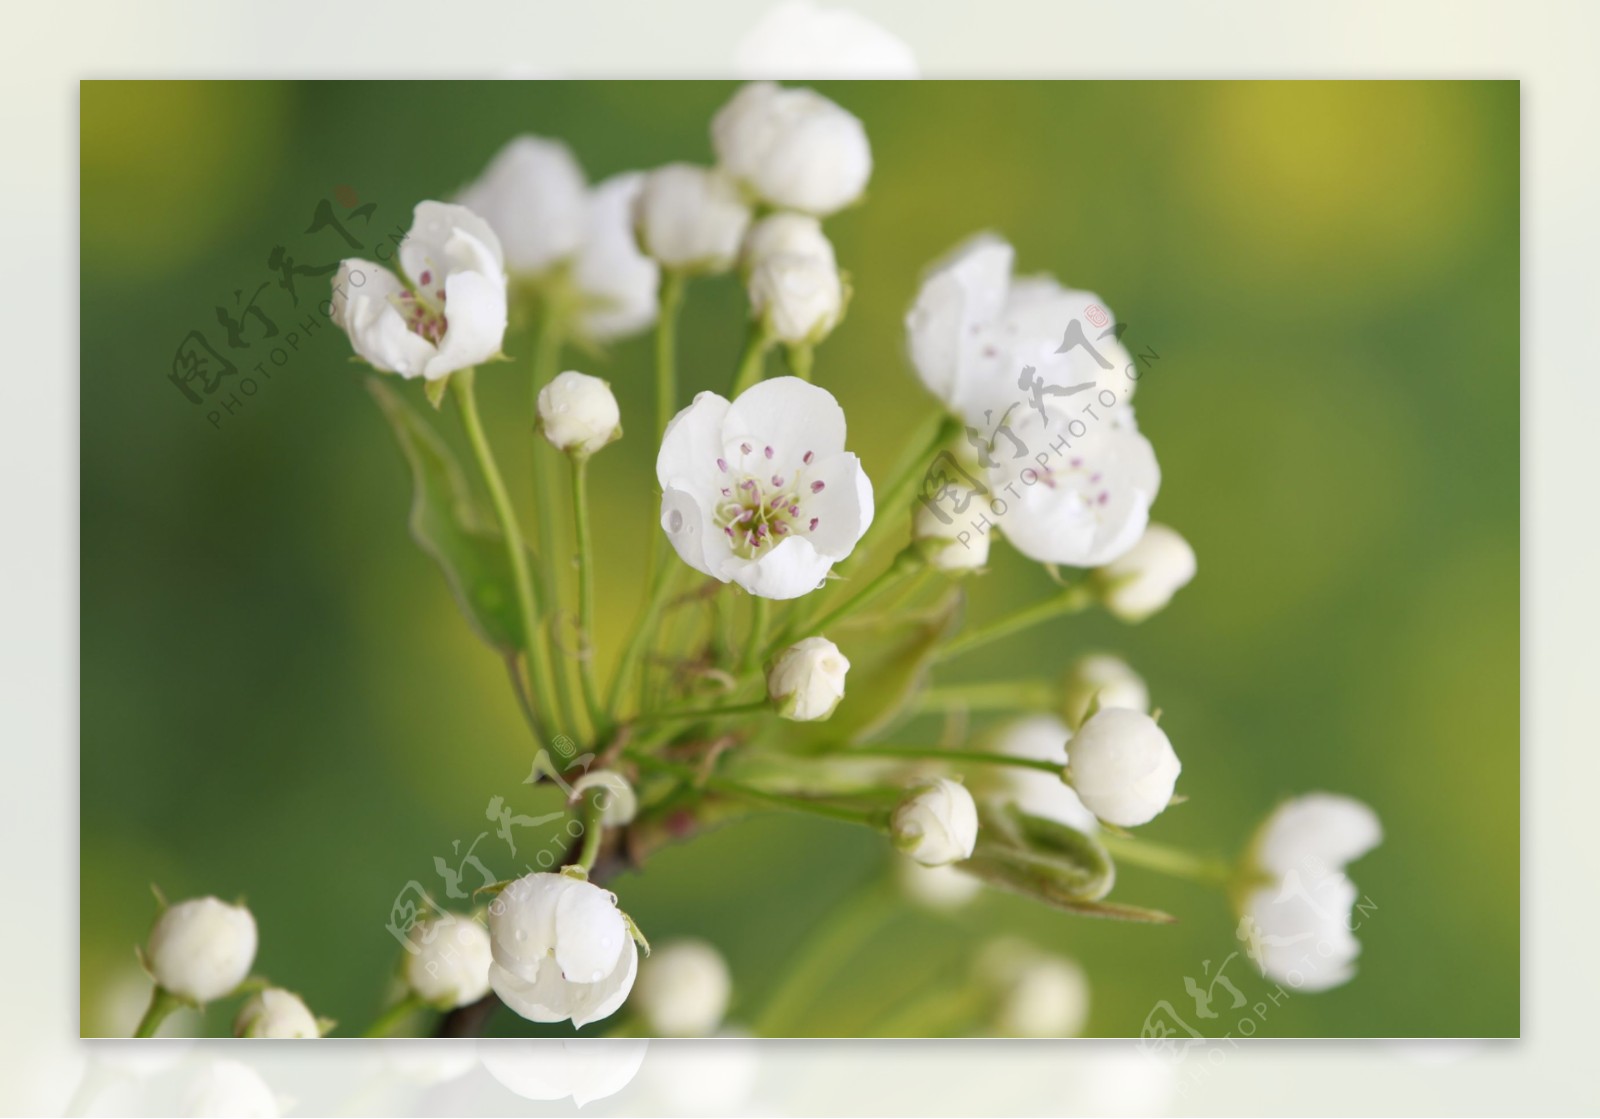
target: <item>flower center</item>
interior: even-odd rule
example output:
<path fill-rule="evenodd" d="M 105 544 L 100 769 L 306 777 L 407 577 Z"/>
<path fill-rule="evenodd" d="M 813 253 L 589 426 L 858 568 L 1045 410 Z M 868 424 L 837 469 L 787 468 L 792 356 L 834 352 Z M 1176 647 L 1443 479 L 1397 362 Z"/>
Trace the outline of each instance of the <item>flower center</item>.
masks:
<path fill-rule="evenodd" d="M 775 468 L 763 473 L 759 467 L 775 462 L 775 448 L 766 445 L 757 453 L 753 444 L 741 444 L 741 467 L 735 468 L 723 457 L 715 462 L 723 481 L 713 520 L 728 538 L 735 555 L 748 559 L 757 556 L 763 548 L 775 547 L 786 536 L 815 532 L 821 518 L 808 513 L 807 498 L 824 490 L 824 481 L 807 479 L 807 468 L 814 462 L 813 452 L 807 451 L 795 471 L 784 473 Z"/>
<path fill-rule="evenodd" d="M 1088 465 L 1082 458 L 1069 456 L 1063 461 L 1054 465 L 1045 465 L 1029 468 L 1037 477 L 1037 482 L 1051 489 L 1066 488 L 1076 490 L 1086 506 L 1094 510 L 1108 505 L 1111 494 L 1103 472 Z"/>
<path fill-rule="evenodd" d="M 404 319 L 407 329 L 437 346 L 448 328 L 448 323 L 443 306 L 446 296 L 442 280 L 437 288 L 429 290 L 434 278 L 432 270 L 424 270 L 418 278 L 417 290 L 406 290 L 391 298 Z"/>

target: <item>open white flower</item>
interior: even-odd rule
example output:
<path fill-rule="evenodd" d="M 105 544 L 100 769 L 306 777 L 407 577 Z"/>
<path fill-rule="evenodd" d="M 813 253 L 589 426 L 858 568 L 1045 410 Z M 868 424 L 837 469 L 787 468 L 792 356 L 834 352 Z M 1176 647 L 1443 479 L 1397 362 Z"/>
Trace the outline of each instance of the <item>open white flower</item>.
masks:
<path fill-rule="evenodd" d="M 633 172 L 614 176 L 599 184 L 590 195 L 587 235 L 572 264 L 570 278 L 581 299 L 576 319 L 579 332 L 590 341 L 603 343 L 636 334 L 653 324 L 658 313 L 659 264 L 639 250 L 633 215 L 644 183 L 644 174 Z"/>
<path fill-rule="evenodd" d="M 269 988 L 252 996 L 241 1008 L 235 1020 L 233 1029 L 236 1037 L 247 1038 L 316 1038 L 321 1036 L 321 1029 L 316 1018 L 298 995 L 280 988 Z"/>
<path fill-rule="evenodd" d="M 1054 821 L 1087 833 L 1098 831 L 1098 819 L 1083 803 L 1076 792 L 1058 776 L 1035 769 L 1011 766 L 995 766 L 987 778 L 1001 797 L 1027 814 Z M 1066 768 L 1071 730 L 1058 716 L 1047 714 L 1032 714 L 1015 719 L 1002 725 L 990 740 L 989 748 L 998 753 L 1014 757 L 1050 762 Z"/>
<path fill-rule="evenodd" d="M 843 311 L 844 289 L 833 249 L 816 218 L 796 213 L 777 213 L 758 222 L 746 237 L 743 256 L 748 278 L 748 293 L 753 316 L 764 321 L 773 338 L 788 344 L 814 344 L 821 341 L 837 324 Z"/>
<path fill-rule="evenodd" d="M 1138 622 L 1164 608 L 1176 592 L 1191 581 L 1198 569 L 1194 550 L 1179 533 L 1163 524 L 1150 523 L 1133 547 L 1099 569 L 1095 576 L 1101 588 L 1101 599 L 1107 610 L 1126 622 Z"/>
<path fill-rule="evenodd" d="M 585 239 L 589 209 L 589 199 L 584 173 L 568 147 L 563 142 L 524 134 L 511 140 L 495 155 L 478 179 L 460 192 L 455 200 L 487 221 L 504 248 L 504 263 L 514 274 L 539 275 L 574 254 Z"/>
<path fill-rule="evenodd" d="M 712 120 L 712 140 L 721 166 L 772 206 L 827 216 L 859 198 L 871 174 L 872 156 L 864 127 L 858 118 L 815 91 L 802 88 L 784 89 L 771 82 L 755 82 L 742 87 Z"/>
<path fill-rule="evenodd" d="M 814 636 L 802 640 L 787 648 L 776 660 L 767 675 L 768 695 L 782 717 L 795 721 L 814 721 L 829 718 L 844 696 L 846 676 L 851 665 L 833 642 L 824 637 Z"/>
<path fill-rule="evenodd" d="M 731 992 L 731 979 L 727 963 L 715 947 L 701 940 L 684 939 L 657 947 L 642 968 L 635 996 L 635 1005 L 657 1035 L 672 1037 L 707 1037 L 717 1030 L 727 1009 Z"/>
<path fill-rule="evenodd" d="M 734 55 L 739 74 L 765 78 L 917 78 L 918 68 L 912 49 L 899 37 L 850 8 L 839 6 L 820 6 L 805 0 L 787 0 L 770 8 L 740 42 Z"/>
<path fill-rule="evenodd" d="M 1103 821 L 1123 828 L 1145 824 L 1168 807 L 1182 766 L 1167 736 L 1150 715 L 1124 708 L 1105 708 L 1087 720 L 1071 738 L 1068 748 L 1070 782 L 1085 806 Z"/>
<path fill-rule="evenodd" d="M 440 1009 L 449 1010 L 475 1002 L 489 992 L 489 971 L 492 955 L 489 932 L 479 922 L 467 917 L 447 915 L 419 924 L 413 935 L 419 951 L 408 954 L 404 967 L 404 976 L 409 987 L 426 1003 Z"/>
<path fill-rule="evenodd" d="M 248 908 L 227 904 L 212 896 L 183 901 L 166 909 L 156 921 L 146 946 L 145 959 L 157 984 L 168 992 L 201 1004 L 228 995 L 245 979 L 254 961 L 257 945 L 257 926 Z"/>
<path fill-rule="evenodd" d="M 531 1021 L 552 1022 L 570 1018 L 575 1028 L 610 1015 L 620 1007 L 633 986 L 638 966 L 638 948 L 612 894 L 588 882 L 559 873 L 531 873 L 505 887 L 490 907 L 489 927 L 493 960 L 489 972 L 491 986 L 505 1004 Z"/>
<path fill-rule="evenodd" d="M 667 426 L 658 457 L 656 474 L 663 491 L 661 523 L 679 556 L 696 570 L 765 598 L 789 599 L 816 589 L 834 563 L 848 556 L 873 519 L 873 490 L 856 456 L 844 451 L 846 424 L 842 409 L 828 391 L 791 376 L 758 382 L 732 402 L 704 391 Z"/>
<path fill-rule="evenodd" d="M 647 172 L 633 209 L 640 244 L 648 255 L 669 269 L 693 273 L 725 272 L 735 261 L 751 215 L 735 184 L 719 171 L 676 162 Z"/>
<path fill-rule="evenodd" d="M 1080 657 L 1070 665 L 1064 677 L 1062 691 L 1064 714 L 1071 725 L 1081 725 L 1092 706 L 1125 708 L 1147 713 L 1149 709 L 1149 694 L 1144 680 L 1122 659 L 1111 654 L 1095 653 Z"/>
<path fill-rule="evenodd" d="M 621 436 L 619 405 L 608 383 L 597 377 L 570 370 L 559 374 L 539 390 L 536 402 L 540 428 L 546 439 L 559 450 L 585 456 L 592 454 Z"/>
<path fill-rule="evenodd" d="M 905 798 L 894 811 L 890 824 L 893 842 L 900 851 L 925 866 L 937 866 L 957 862 L 970 857 L 975 847 L 979 825 L 976 805 L 970 792 L 959 782 L 946 778 L 939 778 Z"/>
<path fill-rule="evenodd" d="M 433 380 L 487 360 L 500 353 L 507 322 L 507 281 L 500 242 L 487 222 L 463 206 L 424 201 L 415 207 L 413 225 L 398 249 L 404 280 L 380 265 L 357 259 L 344 260 L 333 285 L 332 319 L 346 332 L 357 355 L 380 371 Z"/>

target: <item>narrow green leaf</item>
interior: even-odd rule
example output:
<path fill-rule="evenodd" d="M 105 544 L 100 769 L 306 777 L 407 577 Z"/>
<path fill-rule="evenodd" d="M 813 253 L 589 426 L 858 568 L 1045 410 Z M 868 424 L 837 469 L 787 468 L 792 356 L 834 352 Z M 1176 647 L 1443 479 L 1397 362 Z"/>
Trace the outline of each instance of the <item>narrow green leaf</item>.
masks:
<path fill-rule="evenodd" d="M 368 381 L 369 389 L 388 420 L 412 472 L 414 489 L 408 524 L 414 541 L 438 563 L 459 605 L 478 636 L 501 653 L 511 653 L 526 646 L 509 561 L 502 536 L 476 504 L 462 468 L 447 445 L 403 398 L 376 376 Z"/>

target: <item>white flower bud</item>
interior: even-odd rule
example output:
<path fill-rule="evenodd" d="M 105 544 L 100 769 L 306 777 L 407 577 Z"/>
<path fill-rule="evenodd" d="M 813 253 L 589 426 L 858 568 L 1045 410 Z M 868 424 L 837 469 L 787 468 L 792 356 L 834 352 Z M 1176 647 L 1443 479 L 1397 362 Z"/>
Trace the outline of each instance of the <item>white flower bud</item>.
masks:
<path fill-rule="evenodd" d="M 990 532 L 972 530 L 970 526 L 954 519 L 947 522 L 934 510 L 919 501 L 913 517 L 913 538 L 920 543 L 922 553 L 928 564 L 937 570 L 957 574 L 981 569 L 987 562 L 990 543 Z"/>
<path fill-rule="evenodd" d="M 891 821 L 891 831 L 895 847 L 927 867 L 956 862 L 970 857 L 974 849 L 978 831 L 978 817 L 975 802 L 966 788 L 954 780 L 939 778 L 930 785 L 907 797 L 894 811 Z"/>
<path fill-rule="evenodd" d="M 283 1104 L 257 1071 L 248 1065 L 231 1059 L 217 1059 L 208 1062 L 189 1076 L 179 1093 L 177 1114 L 195 1116 L 245 1116 L 270 1119 L 281 1114 Z"/>
<path fill-rule="evenodd" d="M 1172 528 L 1152 522 L 1146 528 L 1142 537 L 1130 550 L 1098 569 L 1096 575 L 1101 588 L 1102 601 L 1108 611 L 1127 622 L 1138 622 L 1164 608 L 1176 592 L 1193 579 L 1197 569 L 1195 553 L 1186 540 Z"/>
<path fill-rule="evenodd" d="M 982 778 L 986 790 L 992 790 L 1027 814 L 1054 821 L 1089 834 L 1098 831 L 1098 821 L 1070 786 L 1058 776 L 1037 769 L 1008 766 L 992 766 Z M 1050 762 L 1064 769 L 1067 763 L 1071 731 L 1059 717 L 1049 714 L 1032 714 L 1009 721 L 997 728 L 988 746 L 993 751 L 1010 756 Z"/>
<path fill-rule="evenodd" d="M 742 251 L 742 266 L 748 274 L 765 261 L 777 255 L 794 255 L 820 258 L 832 265 L 835 261 L 834 249 L 816 217 L 796 212 L 779 212 L 767 216 L 752 226 L 745 238 Z"/>
<path fill-rule="evenodd" d="M 689 939 L 664 945 L 656 949 L 642 967 L 635 997 L 636 1005 L 656 1035 L 675 1037 L 706 1037 L 714 1033 L 726 1012 L 731 992 L 731 980 L 728 967 L 721 954 L 707 942 Z"/>
<path fill-rule="evenodd" d="M 1063 705 L 1065 717 L 1072 726 L 1080 725 L 1094 706 L 1099 708 L 1120 707 L 1148 713 L 1149 695 L 1144 680 L 1121 658 L 1108 654 L 1090 654 L 1077 659 L 1068 669 L 1063 684 Z"/>
<path fill-rule="evenodd" d="M 256 994 L 244 1003 L 235 1019 L 233 1029 L 235 1037 L 284 1039 L 291 1038 L 316 1038 L 321 1036 L 321 1030 L 315 1017 L 298 995 L 280 988 L 269 988 Z"/>
<path fill-rule="evenodd" d="M 994 1030 L 1002 1036 L 1043 1038 L 1079 1036 L 1088 1019 L 1089 985 L 1082 968 L 1072 960 L 1044 952 L 1019 939 L 1007 937 L 990 942 L 979 958 L 978 972 L 1001 991 L 994 1019 Z"/>
<path fill-rule="evenodd" d="M 547 440 L 559 450 L 586 455 L 594 453 L 621 436 L 619 405 L 607 382 L 599 378 L 569 370 L 555 377 L 538 392 L 537 405 L 541 429 Z"/>
<path fill-rule="evenodd" d="M 925 866 L 909 858 L 896 859 L 898 879 L 905 894 L 914 902 L 928 909 L 948 911 L 960 908 L 973 900 L 982 889 L 982 881 L 952 865 Z"/>
<path fill-rule="evenodd" d="M 152 929 L 146 951 L 146 961 L 158 985 L 171 993 L 202 1004 L 233 992 L 250 972 L 257 946 L 257 928 L 252 914 L 242 906 L 231 906 L 211 896 L 182 902 L 165 910 Z"/>
<path fill-rule="evenodd" d="M 532 275 L 543 273 L 578 250 L 585 237 L 589 199 L 583 171 L 564 142 L 524 134 L 508 142 L 493 158 L 479 178 L 460 192 L 456 201 L 486 220 L 498 236 L 509 272 Z"/>
<path fill-rule="evenodd" d="M 860 120 L 824 96 L 805 88 L 783 89 L 770 82 L 755 82 L 742 87 L 712 121 L 712 141 L 721 165 L 773 206 L 826 216 L 855 201 L 863 192 L 873 165 L 867 136 Z"/>
<path fill-rule="evenodd" d="M 1087 720 L 1068 742 L 1068 779 L 1085 806 L 1103 821 L 1123 828 L 1146 824 L 1169 805 L 1182 766 L 1169 740 L 1153 718 L 1141 712 L 1123 708 L 1105 708 Z"/>
<path fill-rule="evenodd" d="M 782 717 L 794 721 L 814 721 L 829 718 L 845 694 L 845 682 L 850 664 L 834 643 L 824 637 L 817 636 L 804 639 L 785 650 L 769 669 L 767 680 L 769 697 Z"/>
<path fill-rule="evenodd" d="M 637 972 L 639 951 L 613 894 L 587 882 L 561 873 L 531 873 L 509 884 L 491 903 L 489 927 L 493 960 L 490 970 L 491 987 L 512 1010 L 531 1021 L 554 1022 L 570 1018 L 575 1028 L 610 1015 L 619 1008 L 632 988 Z"/>
<path fill-rule="evenodd" d="M 649 172 L 635 205 L 635 220 L 644 252 L 669 269 L 701 273 L 721 272 L 730 268 L 737 257 L 740 244 L 750 220 L 750 211 L 733 182 L 720 172 L 676 162 Z"/>
<path fill-rule="evenodd" d="M 838 323 L 843 309 L 843 286 L 837 267 L 832 261 L 815 256 L 779 253 L 766 257 L 751 273 L 747 292 L 753 315 L 763 320 L 772 337 L 788 345 L 815 344 L 823 340 Z"/>
<path fill-rule="evenodd" d="M 597 788 L 605 791 L 600 807 L 601 811 L 600 822 L 603 827 L 621 827 L 631 822 L 637 814 L 638 803 L 636 794 L 630 782 L 621 774 L 613 770 L 602 769 L 589 772 L 578 778 L 573 784 L 573 799 L 578 802 L 588 790 Z"/>
<path fill-rule="evenodd" d="M 467 917 L 447 915 L 420 923 L 413 932 L 413 940 L 418 950 L 407 955 L 403 975 L 410 989 L 427 1004 L 443 1011 L 474 1003 L 490 990 L 489 973 L 492 957 L 489 932 L 477 921 Z"/>

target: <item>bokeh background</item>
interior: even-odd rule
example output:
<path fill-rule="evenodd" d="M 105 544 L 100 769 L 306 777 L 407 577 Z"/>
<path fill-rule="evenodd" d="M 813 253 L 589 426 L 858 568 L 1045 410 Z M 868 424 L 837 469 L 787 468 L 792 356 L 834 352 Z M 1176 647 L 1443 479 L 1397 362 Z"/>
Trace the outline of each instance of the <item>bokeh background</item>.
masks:
<path fill-rule="evenodd" d="M 853 417 L 851 444 L 880 478 L 930 406 L 903 359 L 901 319 L 925 264 L 974 230 L 994 228 L 1017 244 L 1020 267 L 1098 291 L 1161 364 L 1140 389 L 1140 419 L 1165 469 L 1156 515 L 1192 539 L 1202 573 L 1165 613 L 1135 629 L 1090 614 L 953 664 L 941 680 L 1049 674 L 1087 648 L 1120 651 L 1145 675 L 1185 764 L 1186 804 L 1145 829 L 1152 838 L 1230 853 L 1283 794 L 1329 788 L 1373 803 L 1388 836 L 1351 874 L 1373 904 L 1356 982 L 1275 1006 L 1261 1031 L 1272 1036 L 1502 1036 L 1518 1033 L 1518 92 L 1515 83 L 842 83 L 820 87 L 865 120 L 877 160 L 868 200 L 827 227 L 857 288 L 848 319 L 818 354 L 818 376 Z M 379 1009 L 398 949 L 384 926 L 397 892 L 486 829 L 485 804 L 499 794 L 531 813 L 547 804 L 525 786 L 531 752 L 496 659 L 468 632 L 433 565 L 406 536 L 410 479 L 340 335 L 325 324 L 217 425 L 166 380 L 175 348 L 195 328 L 222 342 L 215 310 L 276 281 L 267 257 L 280 244 L 307 265 L 343 255 L 332 232 L 307 233 L 318 201 L 374 203 L 368 241 L 406 223 L 415 200 L 449 194 L 522 130 L 567 139 L 593 178 L 676 159 L 709 161 L 708 120 L 734 88 L 726 83 L 86 84 L 82 88 L 81 1028 L 88 1035 L 128 1033 L 142 1008 L 132 953 L 155 913 L 150 893 L 244 895 L 262 927 L 259 968 L 356 1033 Z M 905 909 L 819 991 L 802 1031 L 853 1034 L 939 977 L 958 974 L 989 935 L 1013 931 L 1082 962 L 1092 978 L 1091 1034 L 1132 1035 L 1160 999 L 1185 1007 L 1184 980 L 1236 948 L 1227 904 L 1213 892 L 1127 868 L 1115 896 L 1177 912 L 1180 924 L 1157 929 L 1084 921 L 995 894 L 950 919 Z M 653 939 L 697 934 L 723 948 L 736 976 L 735 1019 L 750 1020 L 829 911 L 886 870 L 886 851 L 870 834 L 820 821 L 762 817 L 666 852 L 614 886 Z M 615 650 L 633 616 L 654 506 L 651 440 L 633 434 L 595 460 L 602 650 Z M 728 276 L 692 288 L 680 355 L 684 390 L 725 387 L 741 342 L 742 293 Z M 527 501 L 527 387 L 517 365 L 481 375 L 479 393 L 516 496 Z M 632 433 L 650 429 L 649 339 L 567 361 L 612 380 Z M 1045 573 L 1001 549 L 969 607 L 981 619 L 1042 594 Z M 315 313 L 323 282 L 303 278 L 296 308 L 272 285 L 256 301 L 285 333 Z M 1230 972 L 1248 996 L 1272 990 L 1238 961 Z M 221 1006 L 200 1027 L 226 1033 Z"/>

